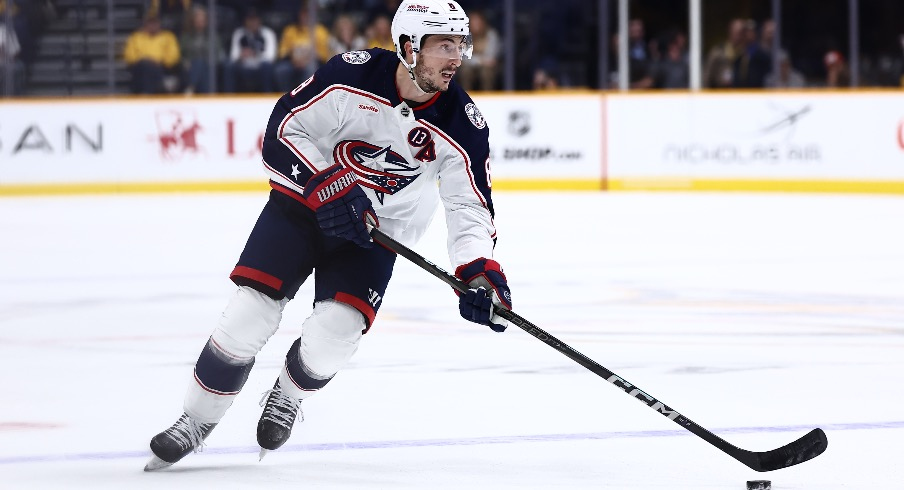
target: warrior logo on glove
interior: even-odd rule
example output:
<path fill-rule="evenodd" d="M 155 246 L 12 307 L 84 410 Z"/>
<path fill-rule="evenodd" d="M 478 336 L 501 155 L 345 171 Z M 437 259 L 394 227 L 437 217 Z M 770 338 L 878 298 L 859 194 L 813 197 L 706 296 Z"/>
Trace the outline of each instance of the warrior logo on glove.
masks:
<path fill-rule="evenodd" d="M 349 240 L 366 249 L 373 245 L 367 227 L 368 222 L 377 227 L 379 222 L 370 200 L 357 184 L 358 177 L 351 170 L 336 164 L 312 176 L 305 186 L 303 196 L 314 211 L 320 227 L 325 234 Z"/>
<path fill-rule="evenodd" d="M 354 184 L 357 178 L 353 173 L 347 173 L 332 181 L 328 185 L 318 188 L 316 194 L 320 204 L 324 203 L 332 196 Z"/>

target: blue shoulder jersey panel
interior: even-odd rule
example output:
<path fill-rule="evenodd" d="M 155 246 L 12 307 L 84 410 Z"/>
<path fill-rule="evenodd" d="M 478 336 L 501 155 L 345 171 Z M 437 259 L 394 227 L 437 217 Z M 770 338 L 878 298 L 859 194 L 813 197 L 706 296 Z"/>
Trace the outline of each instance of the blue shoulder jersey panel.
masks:
<path fill-rule="evenodd" d="M 338 85 L 359 88 L 365 91 L 385 94 L 386 90 L 371 86 L 362 86 L 361 80 L 370 80 L 372 85 L 377 81 L 390 79 L 386 73 L 392 70 L 386 63 L 378 63 L 369 52 L 358 51 L 335 56 L 317 70 L 313 76 L 301 82 L 296 88 L 282 96 L 277 102 L 271 114 L 264 137 L 262 152 L 265 165 L 283 175 L 290 176 L 303 185 L 315 171 L 310 165 L 298 165 L 300 159 L 305 159 L 280 140 L 281 129 L 291 116 L 307 105 L 316 102 L 316 98 L 327 96 L 327 91 L 330 87 Z M 322 128 L 327 131 L 335 128 Z M 347 62 L 344 58 L 352 60 Z"/>

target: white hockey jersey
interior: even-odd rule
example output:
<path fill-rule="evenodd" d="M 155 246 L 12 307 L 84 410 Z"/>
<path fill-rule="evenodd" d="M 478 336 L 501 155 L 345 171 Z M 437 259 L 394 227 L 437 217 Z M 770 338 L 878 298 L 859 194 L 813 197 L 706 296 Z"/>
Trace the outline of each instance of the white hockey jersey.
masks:
<path fill-rule="evenodd" d="M 495 240 L 494 213 L 490 190 L 489 131 L 485 120 L 469 96 L 453 81 L 448 91 L 439 93 L 429 101 L 412 108 L 401 99 L 394 79 L 399 61 L 394 52 L 376 48 L 365 51 L 355 51 L 336 56 L 323 66 L 309 79 L 279 99 L 272 113 L 263 141 L 263 160 L 273 188 L 305 204 L 302 194 L 306 181 L 315 173 L 337 163 L 354 171 L 379 216 L 380 230 L 410 247 L 425 233 L 440 200 L 444 206 L 448 231 L 448 251 L 453 268 L 481 257 L 491 258 Z"/>

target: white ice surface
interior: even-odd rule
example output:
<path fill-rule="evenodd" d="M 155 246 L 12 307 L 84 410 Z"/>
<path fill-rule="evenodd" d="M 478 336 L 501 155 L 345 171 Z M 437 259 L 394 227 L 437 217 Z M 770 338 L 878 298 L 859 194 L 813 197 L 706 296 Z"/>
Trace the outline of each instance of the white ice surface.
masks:
<path fill-rule="evenodd" d="M 255 194 L 0 198 L 0 488 L 264 488 L 345 489 L 504 488 L 745 489 L 745 480 L 770 479 L 774 489 L 904 489 L 904 413 L 904 198 L 880 196 L 640 193 L 497 193 L 498 258 L 509 275 L 516 312 L 731 443 L 757 452 L 778 447 L 820 426 L 830 438 L 827 453 L 799 466 L 762 474 L 750 470 L 518 328 L 499 335 L 458 318 L 455 296 L 438 280 L 400 258 L 378 319 L 350 366 L 304 405 L 305 419 L 287 446 L 258 463 L 255 435 L 260 393 L 269 388 L 310 307 L 313 287 L 307 283 L 287 309 L 282 328 L 261 353 L 244 391 L 208 440 L 207 449 L 159 473 L 143 473 L 149 438 L 177 419 L 193 365 L 233 288 L 227 277 L 267 196 Z M 441 216 L 416 251 L 447 268 Z"/>

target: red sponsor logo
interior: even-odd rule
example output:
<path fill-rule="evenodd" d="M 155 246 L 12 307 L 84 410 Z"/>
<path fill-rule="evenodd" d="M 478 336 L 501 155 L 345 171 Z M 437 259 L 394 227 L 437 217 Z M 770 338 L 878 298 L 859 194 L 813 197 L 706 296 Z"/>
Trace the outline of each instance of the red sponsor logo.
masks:
<path fill-rule="evenodd" d="M 263 145 L 264 133 L 259 131 L 256 135 L 254 133 L 242 132 L 238 133 L 241 145 L 241 148 L 237 147 L 236 126 L 236 121 L 230 118 L 226 120 L 226 152 L 228 157 L 239 157 L 256 158 L 260 157 Z"/>
<path fill-rule="evenodd" d="M 897 141 L 899 146 L 902 151 L 904 151 L 904 119 L 902 119 L 898 126 L 897 131 Z"/>
<path fill-rule="evenodd" d="M 197 154 L 203 151 L 198 142 L 197 134 L 203 129 L 194 116 L 192 123 L 187 122 L 179 112 L 175 111 L 159 112 L 155 115 L 157 130 L 156 140 L 162 157 L 167 160 L 176 159 L 186 154 Z"/>
<path fill-rule="evenodd" d="M 204 125 L 200 124 L 196 115 L 187 116 L 179 111 L 173 110 L 154 114 L 158 133 L 147 138 L 160 149 L 161 161 L 176 162 L 184 158 L 209 158 L 208 151 L 218 154 L 224 150 L 227 157 L 244 158 L 260 158 L 264 134 L 257 131 L 250 132 L 240 130 L 236 120 L 232 118 L 225 118 L 224 125 L 209 121 Z M 219 148 L 222 136 L 225 136 L 225 148 Z M 213 138 L 215 148 L 210 148 L 210 138 Z M 208 145 L 203 145 L 202 141 L 207 141 Z M 201 132 L 208 136 L 201 137 Z"/>
<path fill-rule="evenodd" d="M 376 113 L 380 112 L 379 111 L 378 108 L 372 105 L 360 104 L 358 106 L 359 109 L 366 110 Z"/>

